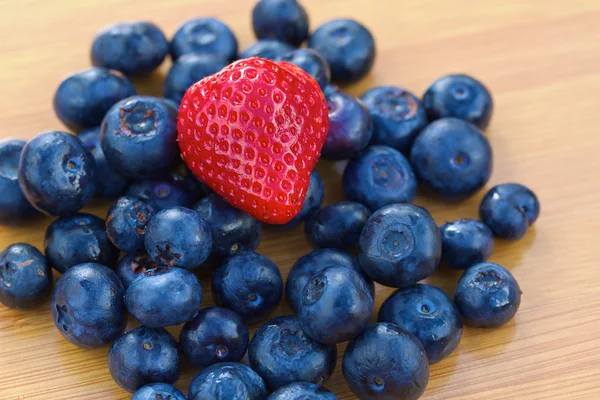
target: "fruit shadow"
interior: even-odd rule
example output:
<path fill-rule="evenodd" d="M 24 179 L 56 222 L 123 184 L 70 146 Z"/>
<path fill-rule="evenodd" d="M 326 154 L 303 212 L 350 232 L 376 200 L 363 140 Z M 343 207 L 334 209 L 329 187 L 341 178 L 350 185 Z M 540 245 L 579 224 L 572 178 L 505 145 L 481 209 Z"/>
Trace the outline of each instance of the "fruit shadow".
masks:
<path fill-rule="evenodd" d="M 491 262 L 498 263 L 511 271 L 515 270 L 523 264 L 521 262 L 524 256 L 536 241 L 537 232 L 535 226 L 535 225 L 529 228 L 525 236 L 521 239 L 517 241 L 509 241 L 495 238 L 494 245 L 494 250 L 489 260 Z"/>

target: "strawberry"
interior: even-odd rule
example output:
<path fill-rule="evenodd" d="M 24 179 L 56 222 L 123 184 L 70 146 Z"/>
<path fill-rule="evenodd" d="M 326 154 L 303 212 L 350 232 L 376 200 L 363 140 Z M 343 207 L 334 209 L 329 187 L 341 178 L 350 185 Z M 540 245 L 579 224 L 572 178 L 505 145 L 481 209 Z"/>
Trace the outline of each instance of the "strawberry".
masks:
<path fill-rule="evenodd" d="M 182 156 L 189 169 L 202 181 L 234 206 L 241 209 L 259 220 L 273 224 L 285 224 L 300 212 L 309 185 L 311 172 L 318 160 L 327 135 L 329 122 L 327 104 L 318 83 L 300 68 L 285 62 L 278 63 L 259 58 L 248 58 L 233 63 L 216 74 L 199 81 L 188 90 L 182 100 L 179 112 L 177 129 Z"/>

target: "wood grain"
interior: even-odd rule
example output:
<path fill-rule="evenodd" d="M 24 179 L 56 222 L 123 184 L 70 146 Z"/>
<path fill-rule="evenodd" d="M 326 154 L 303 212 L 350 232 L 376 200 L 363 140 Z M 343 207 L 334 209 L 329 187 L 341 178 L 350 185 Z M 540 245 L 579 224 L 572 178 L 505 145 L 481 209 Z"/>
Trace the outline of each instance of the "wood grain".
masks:
<path fill-rule="evenodd" d="M 481 79 L 492 89 L 497 107 L 488 134 L 494 148 L 495 166 L 490 185 L 513 180 L 534 188 L 542 202 L 542 214 L 535 227 L 518 243 L 497 242 L 492 259 L 512 270 L 524 292 L 521 308 L 515 320 L 499 330 L 466 329 L 460 347 L 451 357 L 434 366 L 425 399 L 600 399 L 600 284 L 596 252 L 600 215 L 600 130 L 600 4 L 597 0 L 417 1 L 381 0 L 304 0 L 314 26 L 337 16 L 352 16 L 370 27 L 377 39 L 378 57 L 371 76 L 347 90 L 357 95 L 372 85 L 395 84 L 420 94 L 434 78 L 449 72 L 467 72 Z M 216 16 L 227 22 L 239 37 L 242 49 L 253 41 L 250 23 L 251 0 L 83 0 L 4 0 L 0 2 L 0 136 L 29 138 L 46 129 L 64 129 L 53 114 L 51 101 L 55 88 L 63 76 L 89 66 L 89 46 L 94 33 L 103 26 L 121 20 L 149 19 L 159 23 L 170 36 L 183 20 L 196 16 Z M 32 312 L 19 312 L 0 307 L 0 399 L 127 399 L 131 397 L 113 383 L 106 366 L 107 348 L 90 351 L 79 349 L 65 341 L 54 328 L 47 304 Z M 259 251 L 276 261 L 285 276 L 296 259 L 310 250 L 300 228 L 282 237 L 265 229 Z M 428 207 L 438 222 L 476 216 L 481 194 L 465 202 L 451 205 L 418 196 L 416 203 Z M 25 227 L 0 228 L 0 249 L 19 240 L 42 248 L 44 231 L 51 219 L 40 219 Z M 338 165 L 321 161 L 317 169 L 326 177 L 327 204 L 342 199 Z M 159 94 L 168 64 L 148 80 L 136 82 L 142 93 Z M 452 294 L 459 275 L 439 270 L 428 280 Z M 342 399 L 353 399 L 339 368 L 327 385 Z M 186 367 L 177 386 L 185 390 L 195 371 Z M 377 308 L 392 290 L 378 286 Z M 91 211 L 104 217 L 107 204 L 90 206 Z M 205 307 L 211 304 L 208 284 L 205 280 Z M 277 315 L 290 312 L 286 305 L 279 306 Z"/>

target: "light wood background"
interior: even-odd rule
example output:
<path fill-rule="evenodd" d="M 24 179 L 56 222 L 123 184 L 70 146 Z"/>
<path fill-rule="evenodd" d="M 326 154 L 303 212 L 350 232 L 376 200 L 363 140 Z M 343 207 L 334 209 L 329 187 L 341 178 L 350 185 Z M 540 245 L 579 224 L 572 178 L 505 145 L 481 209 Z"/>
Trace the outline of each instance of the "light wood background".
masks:
<path fill-rule="evenodd" d="M 492 90 L 497 107 L 487 134 L 494 148 L 495 168 L 489 185 L 515 180 L 530 187 L 539 195 L 543 209 L 538 223 L 517 243 L 498 242 L 491 260 L 510 268 L 524 291 L 521 308 L 515 320 L 499 330 L 466 329 L 460 346 L 451 357 L 434 366 L 424 399 L 600 399 L 600 269 L 597 259 L 600 219 L 600 2 L 596 0 L 417 1 L 385 0 L 304 0 L 314 27 L 328 19 L 342 16 L 356 18 L 370 27 L 377 40 L 378 56 L 371 76 L 348 90 L 357 95 L 372 85 L 391 84 L 402 86 L 420 95 L 431 81 L 445 73 L 465 72 L 480 78 Z M 53 114 L 51 99 L 62 76 L 89 67 L 89 48 L 94 33 L 106 24 L 127 20 L 149 19 L 159 24 L 170 37 L 182 21 L 195 16 L 218 16 L 233 28 L 243 48 L 253 42 L 250 23 L 251 0 L 53 0 L 0 0 L 0 137 L 29 138 L 44 130 L 64 128 Z M 54 327 L 47 304 L 30 312 L 13 311 L 0 306 L 0 399 L 127 399 L 131 397 L 113 382 L 107 368 L 107 348 L 90 351 L 71 346 Z M 297 258 L 310 250 L 300 228 L 283 236 L 265 230 L 259 251 L 275 260 L 285 276 Z M 456 205 L 418 197 L 416 203 L 427 207 L 438 222 L 476 216 L 482 192 L 470 200 Z M 23 228 L 0 227 L 0 249 L 20 240 L 42 248 L 44 229 L 51 220 L 43 218 Z M 326 203 L 342 199 L 338 165 L 323 162 L 317 167 L 326 177 Z M 138 82 L 139 92 L 160 95 L 167 64 L 149 80 Z M 427 281 L 440 286 L 451 295 L 459 275 L 439 270 Z M 327 385 L 341 399 L 353 399 L 339 368 Z M 184 391 L 196 372 L 186 367 L 177 385 Z M 392 290 L 377 286 L 377 308 Z M 104 217 L 107 205 L 92 205 L 91 211 Z M 203 306 L 211 305 L 208 281 Z M 290 312 L 283 303 L 276 314 Z"/>

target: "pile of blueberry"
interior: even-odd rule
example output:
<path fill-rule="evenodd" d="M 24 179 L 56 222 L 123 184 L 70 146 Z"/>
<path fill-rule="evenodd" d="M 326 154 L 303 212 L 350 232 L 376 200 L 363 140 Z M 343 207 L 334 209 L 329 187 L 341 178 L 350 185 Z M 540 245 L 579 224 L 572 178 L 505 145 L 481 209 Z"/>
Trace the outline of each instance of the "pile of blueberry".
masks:
<path fill-rule="evenodd" d="M 326 22 L 309 35 L 308 15 L 295 0 L 259 0 L 251 19 L 258 41 L 238 55 L 237 39 L 225 24 L 209 17 L 184 22 L 169 42 L 158 27 L 148 22 L 120 23 L 98 33 L 91 49 L 93 68 L 68 76 L 57 88 L 53 103 L 58 117 L 75 135 L 60 131 L 43 132 L 28 142 L 8 139 L 0 142 L 0 222 L 12 225 L 43 214 L 58 217 L 46 230 L 44 254 L 29 244 L 15 243 L 0 253 L 0 301 L 10 308 L 27 309 L 43 303 L 52 289 L 52 268 L 61 274 L 51 296 L 51 313 L 58 330 L 69 342 L 87 349 L 111 344 L 108 359 L 111 375 L 120 387 L 135 394 L 132 399 L 186 399 L 173 385 L 179 377 L 182 357 L 200 371 L 189 388 L 189 400 L 331 400 L 337 397 L 322 386 L 336 368 L 338 343 L 350 341 L 343 356 L 342 373 L 358 399 L 418 399 L 427 387 L 430 365 L 441 361 L 458 347 L 464 322 L 474 327 L 495 328 L 510 322 L 519 307 L 521 292 L 515 278 L 502 266 L 485 261 L 492 255 L 494 236 L 511 241 L 521 238 L 538 217 L 540 206 L 534 193 L 522 185 L 509 183 L 491 188 L 480 204 L 480 220 L 462 219 L 438 227 L 427 210 L 411 204 L 418 188 L 449 201 L 462 201 L 484 188 L 492 172 L 492 150 L 484 133 L 492 115 L 492 97 L 481 83 L 467 75 L 447 75 L 433 82 L 421 99 L 395 85 L 372 88 L 357 99 L 329 83 L 355 83 L 369 73 L 375 59 L 375 42 L 367 28 L 352 20 L 342 19 Z M 257 252 L 262 223 L 228 203 L 182 166 L 177 139 L 178 108 L 185 92 L 197 81 L 222 69 L 237 58 L 258 57 L 295 64 L 310 74 L 321 88 L 327 102 L 330 122 L 322 158 L 348 161 L 342 178 L 346 201 L 322 207 L 324 183 L 315 170 L 301 212 L 279 230 L 289 229 L 305 221 L 306 237 L 317 249 L 296 261 L 285 283 L 275 262 Z M 139 96 L 128 77 L 150 73 L 169 55 L 174 61 L 165 81 L 164 98 Z M 437 287 L 420 283 L 440 265 L 464 271 L 453 300 Z M 281 301 L 284 292 L 293 313 L 264 322 L 251 340 L 246 324 L 264 319 Z M 215 306 L 199 310 L 203 293 L 196 271 L 211 271 Z M 114 199 L 105 220 L 79 211 L 94 198 Z M 375 324 L 368 324 L 374 311 L 375 283 L 398 289 L 382 304 Z M 163 328 L 183 324 L 178 342 Z M 129 313 L 142 326 L 124 333 Z M 239 363 L 248 352 L 248 365 Z M 298 47 L 308 39 L 308 48 Z"/>

